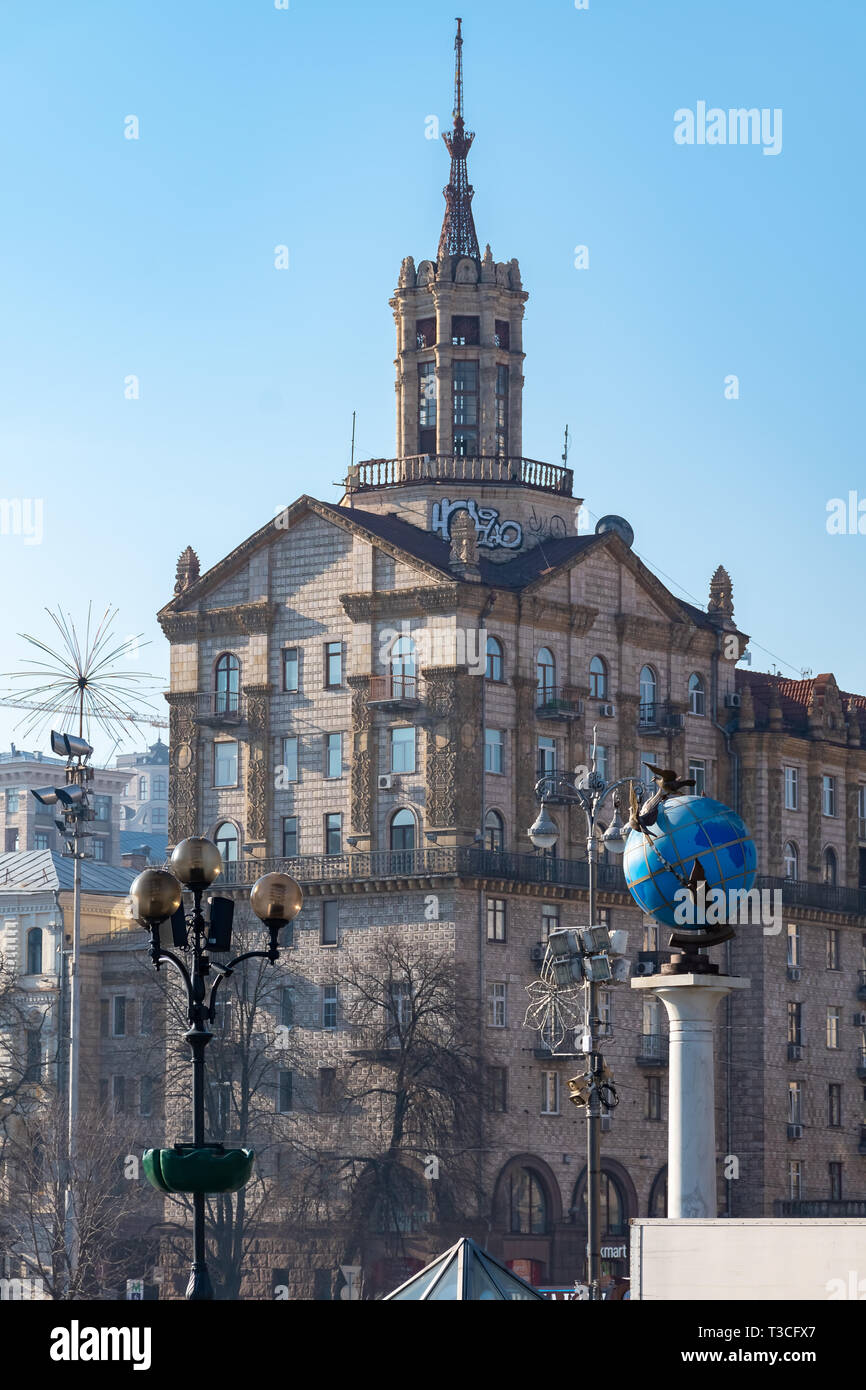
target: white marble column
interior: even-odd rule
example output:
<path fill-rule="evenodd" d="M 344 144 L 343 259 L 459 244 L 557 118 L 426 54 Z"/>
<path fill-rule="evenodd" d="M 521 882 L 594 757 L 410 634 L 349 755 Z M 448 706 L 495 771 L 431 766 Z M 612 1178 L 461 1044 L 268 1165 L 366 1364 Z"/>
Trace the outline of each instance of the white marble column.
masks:
<path fill-rule="evenodd" d="M 664 1002 L 670 1025 L 668 1167 L 668 1218 L 715 1218 L 717 1214 L 717 1195 L 714 1081 L 713 1022 L 718 1002 L 733 990 L 750 988 L 749 980 L 719 975 L 685 974 L 632 978 L 631 988 L 648 991 Z"/>

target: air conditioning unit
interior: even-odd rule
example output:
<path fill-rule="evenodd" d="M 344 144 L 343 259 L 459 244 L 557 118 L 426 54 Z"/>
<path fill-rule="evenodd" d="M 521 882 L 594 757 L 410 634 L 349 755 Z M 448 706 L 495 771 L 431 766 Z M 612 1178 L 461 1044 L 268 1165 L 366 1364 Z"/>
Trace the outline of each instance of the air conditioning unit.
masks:
<path fill-rule="evenodd" d="M 854 1014 L 853 1021 L 854 1026 L 861 1027 L 866 1027 L 866 1012 L 859 1012 Z"/>
<path fill-rule="evenodd" d="M 739 693 L 733 692 L 735 693 L 729 693 L 724 696 L 724 704 L 726 708 L 740 708 L 741 704 L 741 697 Z"/>
<path fill-rule="evenodd" d="M 530 957 L 533 962 L 542 962 L 545 958 L 547 947 L 542 944 L 538 944 L 530 948 Z"/>
<path fill-rule="evenodd" d="M 395 780 L 392 774 L 383 774 L 378 776 L 377 780 L 378 790 L 391 790 L 394 786 Z"/>
<path fill-rule="evenodd" d="M 788 966 L 787 971 L 787 978 L 792 981 L 800 981 L 802 972 L 799 966 Z"/>
<path fill-rule="evenodd" d="M 633 974 L 638 977 L 643 977 L 650 976 L 656 973 L 655 962 L 648 960 L 638 960 L 633 967 Z"/>
<path fill-rule="evenodd" d="M 787 1135 L 788 1139 L 801 1139 L 803 1136 L 803 1128 L 802 1124 L 788 1124 L 787 1129 Z"/>
<path fill-rule="evenodd" d="M 616 712 L 614 703 L 604 703 L 599 706 L 599 716 L 607 718 L 614 718 Z"/>
<path fill-rule="evenodd" d="M 789 1042 L 787 1046 L 787 1057 L 789 1061 L 797 1061 L 802 1060 L 803 1052 L 802 1044 Z"/>

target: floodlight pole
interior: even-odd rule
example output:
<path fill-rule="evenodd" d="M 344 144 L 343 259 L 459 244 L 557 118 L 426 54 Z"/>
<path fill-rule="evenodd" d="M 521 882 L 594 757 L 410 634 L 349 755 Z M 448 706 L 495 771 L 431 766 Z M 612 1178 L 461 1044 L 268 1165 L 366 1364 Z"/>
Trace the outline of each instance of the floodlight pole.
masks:
<path fill-rule="evenodd" d="M 587 1241 L 586 1245 L 587 1275 L 590 1301 L 601 1301 L 601 1104 L 599 1088 L 603 1069 L 603 1057 L 596 1044 L 597 1038 L 599 983 L 591 978 L 585 982 L 589 1036 L 588 1066 L 592 1081 L 587 1103 L 586 1170 Z M 638 778 L 623 778 L 607 786 L 595 767 L 594 752 L 592 770 L 578 786 L 574 774 L 547 774 L 538 780 L 535 790 L 537 800 L 543 804 L 546 794 L 568 804 L 578 804 L 585 815 L 587 833 L 588 889 L 589 926 L 596 925 L 597 860 L 598 848 L 596 829 L 599 811 L 608 797 L 630 782 L 639 788 Z"/>

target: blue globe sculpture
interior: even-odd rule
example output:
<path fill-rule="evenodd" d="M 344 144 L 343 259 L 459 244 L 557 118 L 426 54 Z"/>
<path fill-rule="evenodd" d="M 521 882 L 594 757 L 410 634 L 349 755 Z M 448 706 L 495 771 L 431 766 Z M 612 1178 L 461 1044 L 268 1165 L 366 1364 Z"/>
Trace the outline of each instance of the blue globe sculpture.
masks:
<path fill-rule="evenodd" d="M 708 797 L 673 796 L 660 804 L 656 822 L 650 829 L 653 840 L 651 845 L 644 834 L 632 829 L 628 837 L 623 857 L 623 866 L 627 887 L 641 909 L 662 923 L 682 932 L 707 930 L 699 924 L 692 926 L 677 922 L 674 914 L 677 906 L 676 893 L 683 887 L 671 868 L 688 880 L 696 857 L 700 861 L 707 879 L 707 894 L 713 889 L 749 889 L 754 882 L 757 865 L 756 846 L 743 820 L 724 804 Z"/>

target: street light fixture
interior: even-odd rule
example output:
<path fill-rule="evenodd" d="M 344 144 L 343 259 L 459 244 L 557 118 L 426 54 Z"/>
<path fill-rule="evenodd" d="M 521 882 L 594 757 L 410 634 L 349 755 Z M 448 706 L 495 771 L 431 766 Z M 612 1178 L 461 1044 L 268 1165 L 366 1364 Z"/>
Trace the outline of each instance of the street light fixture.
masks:
<path fill-rule="evenodd" d="M 208 921 L 201 910 L 202 895 L 222 871 L 222 859 L 215 843 L 202 837 L 191 837 L 178 844 L 169 860 L 173 871 L 148 869 L 141 873 L 129 888 L 135 916 L 151 933 L 150 957 L 157 970 L 167 960 L 181 977 L 187 994 L 189 1028 L 184 1036 L 192 1051 L 193 1081 L 192 1092 L 193 1144 L 177 1144 L 171 1149 L 145 1151 L 145 1171 L 152 1184 L 163 1191 L 188 1191 L 193 1196 L 193 1260 L 186 1294 L 187 1300 L 213 1300 L 214 1294 L 206 1263 L 205 1238 L 205 1193 L 235 1190 L 248 1179 L 254 1157 L 251 1150 L 226 1151 L 223 1145 L 205 1142 L 204 1101 L 204 1052 L 213 1035 L 208 1025 L 214 1021 L 216 996 L 220 985 L 243 960 L 262 957 L 273 964 L 279 957 L 279 934 L 300 912 L 304 897 L 296 881 L 283 873 L 268 873 L 255 882 L 250 893 L 251 908 L 269 932 L 268 949 L 243 952 L 225 964 L 213 960 L 208 951 L 230 951 L 234 901 L 219 897 L 211 898 Z M 171 920 L 173 946 L 189 954 L 186 960 L 161 945 L 161 926 Z M 183 885 L 193 893 L 193 910 L 185 914 L 182 904 Z M 213 971 L 217 976 L 208 987 L 206 982 Z"/>
<path fill-rule="evenodd" d="M 626 831 L 620 816 L 618 791 L 631 781 L 639 797 L 643 791 L 638 778 L 624 778 L 608 785 L 597 771 L 595 731 L 594 727 L 591 769 L 577 774 L 547 773 L 539 779 L 534 790 L 541 809 L 527 835 L 542 852 L 554 848 L 559 834 L 545 802 L 552 797 L 567 805 L 578 805 L 585 815 L 587 838 L 589 927 L 586 945 L 576 933 L 552 933 L 549 940 L 554 977 L 559 988 L 585 978 L 586 1000 L 586 1029 L 582 1047 L 587 1056 L 587 1074 L 580 1092 L 585 1098 L 587 1121 L 587 1272 L 591 1301 L 601 1299 L 601 1176 L 600 1143 L 603 1090 L 605 1086 L 605 1065 L 597 1044 L 600 1021 L 598 1017 L 598 985 L 605 981 L 617 982 L 628 977 L 629 961 L 615 949 L 613 937 L 626 937 L 628 933 L 610 933 L 606 947 L 601 933 L 607 930 L 596 925 L 596 883 L 599 838 L 606 849 L 617 856 L 625 850 Z M 615 814 L 601 836 L 599 814 L 603 805 L 612 795 Z M 563 946 L 554 942 L 554 938 L 564 938 Z M 576 950 L 572 947 L 571 936 L 576 937 Z M 616 942 L 625 950 L 625 940 Z"/>

